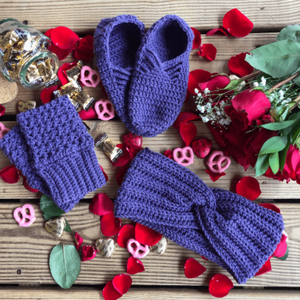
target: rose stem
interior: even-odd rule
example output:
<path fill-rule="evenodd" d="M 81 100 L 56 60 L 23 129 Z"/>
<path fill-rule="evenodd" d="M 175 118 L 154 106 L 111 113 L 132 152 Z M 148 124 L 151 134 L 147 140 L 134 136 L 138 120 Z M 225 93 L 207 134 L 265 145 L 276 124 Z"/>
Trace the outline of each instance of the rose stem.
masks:
<path fill-rule="evenodd" d="M 299 75 L 300 75 L 300 72 L 298 72 L 293 75 L 289 77 L 278 83 L 268 90 L 268 92 L 272 93 L 274 91 L 278 88 L 287 83 Z"/>
<path fill-rule="evenodd" d="M 248 79 L 258 75 L 262 72 L 260 71 L 256 71 L 252 73 L 244 76 L 245 77 L 242 77 L 239 79 L 241 82 L 245 80 L 249 80 Z"/>
<path fill-rule="evenodd" d="M 288 110 L 291 111 L 296 107 L 297 107 L 297 104 L 300 100 L 300 95 L 299 95 L 292 101 L 296 103 Z"/>

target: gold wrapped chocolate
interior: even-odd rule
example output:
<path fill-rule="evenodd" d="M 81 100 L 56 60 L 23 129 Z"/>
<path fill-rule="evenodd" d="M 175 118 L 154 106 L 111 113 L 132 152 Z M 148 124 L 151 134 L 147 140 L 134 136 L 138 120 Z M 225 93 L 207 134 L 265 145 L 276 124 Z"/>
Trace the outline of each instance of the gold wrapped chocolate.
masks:
<path fill-rule="evenodd" d="M 36 106 L 36 102 L 32 100 L 20 100 L 18 103 L 18 108 L 19 112 L 23 112 L 27 111 L 31 109 L 34 109 Z"/>
<path fill-rule="evenodd" d="M 81 71 L 81 70 L 84 65 L 83 61 L 79 60 L 77 63 L 77 65 L 68 70 L 66 70 L 66 74 L 69 81 L 73 81 L 71 80 L 77 81 L 80 75 Z"/>
<path fill-rule="evenodd" d="M 100 147 L 108 157 L 113 163 L 116 163 L 119 158 L 123 155 L 123 150 L 117 147 L 116 148 L 116 144 L 112 142 L 110 138 L 109 139 L 106 133 L 105 133 L 97 138 L 96 138 L 95 142 L 95 146 Z"/>
<path fill-rule="evenodd" d="M 60 237 L 63 235 L 65 226 L 66 226 L 66 221 L 64 217 L 58 217 L 60 218 L 53 219 L 49 219 L 45 224 L 45 229 L 51 234 L 55 237 L 61 238 Z"/>
<path fill-rule="evenodd" d="M 85 126 L 87 131 L 89 132 L 90 131 L 90 127 L 84 122 L 83 121 L 84 126 Z"/>
<path fill-rule="evenodd" d="M 155 245 L 151 247 L 150 246 L 151 251 L 158 253 L 156 254 L 161 254 L 165 253 L 165 252 L 167 248 L 168 243 L 168 239 L 164 236 L 162 236 L 161 240 Z"/>
<path fill-rule="evenodd" d="M 95 243 L 96 248 L 99 250 L 101 256 L 106 257 L 111 257 L 114 251 L 116 246 L 115 243 L 114 239 L 110 238 L 99 238 Z"/>

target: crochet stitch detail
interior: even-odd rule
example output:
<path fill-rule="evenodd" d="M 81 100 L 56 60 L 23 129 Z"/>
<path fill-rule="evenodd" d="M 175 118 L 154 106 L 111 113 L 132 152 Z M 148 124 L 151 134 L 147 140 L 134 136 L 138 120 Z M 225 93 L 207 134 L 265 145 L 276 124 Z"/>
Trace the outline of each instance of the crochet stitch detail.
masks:
<path fill-rule="evenodd" d="M 281 215 L 275 212 L 259 206 L 251 201 L 231 192 L 220 189 L 211 189 L 191 171 L 158 153 L 153 152 L 146 148 L 140 151 L 132 162 L 125 176 L 115 201 L 115 216 L 133 220 L 151 228 L 161 233 L 178 244 L 202 255 L 226 269 L 235 278 L 238 283 L 245 283 L 249 278 L 253 277 L 273 253 L 280 241 L 284 224 Z"/>

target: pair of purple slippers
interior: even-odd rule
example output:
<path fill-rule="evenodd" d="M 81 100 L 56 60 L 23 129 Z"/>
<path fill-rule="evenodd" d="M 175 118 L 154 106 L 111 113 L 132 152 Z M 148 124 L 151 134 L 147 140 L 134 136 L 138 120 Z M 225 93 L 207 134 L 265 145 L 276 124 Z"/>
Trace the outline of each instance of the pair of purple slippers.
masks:
<path fill-rule="evenodd" d="M 147 137 L 152 137 L 163 132 L 173 124 L 180 111 L 186 96 L 189 71 L 189 54 L 192 47 L 193 33 L 185 21 L 175 15 L 167 15 L 159 20 L 145 33 L 144 24 L 133 15 L 121 15 L 114 18 L 102 19 L 96 29 L 94 36 L 94 49 L 99 73 L 104 87 L 121 120 L 131 132 Z"/>

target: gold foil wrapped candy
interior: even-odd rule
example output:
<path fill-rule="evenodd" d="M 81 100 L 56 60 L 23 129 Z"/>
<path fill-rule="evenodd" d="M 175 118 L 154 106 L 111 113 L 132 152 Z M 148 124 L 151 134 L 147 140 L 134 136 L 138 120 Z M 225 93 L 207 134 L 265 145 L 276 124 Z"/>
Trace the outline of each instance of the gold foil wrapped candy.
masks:
<path fill-rule="evenodd" d="M 53 219 L 49 219 L 45 224 L 45 229 L 51 234 L 55 237 L 61 238 L 60 237 L 63 235 L 65 226 L 66 226 L 66 221 L 64 217 L 58 217 L 60 218 Z"/>
<path fill-rule="evenodd" d="M 18 108 L 19 112 L 24 112 L 28 110 L 33 109 L 36 107 L 36 102 L 32 100 L 20 100 L 18 103 Z"/>
<path fill-rule="evenodd" d="M 116 246 L 115 243 L 114 239 L 110 238 L 99 238 L 95 243 L 96 248 L 99 250 L 101 256 L 106 257 L 111 257 L 114 251 Z"/>
<path fill-rule="evenodd" d="M 168 239 L 164 236 L 162 236 L 161 240 L 155 245 L 151 247 L 151 251 L 158 253 L 156 254 L 161 254 L 165 253 L 165 252 L 167 248 L 168 243 Z"/>

